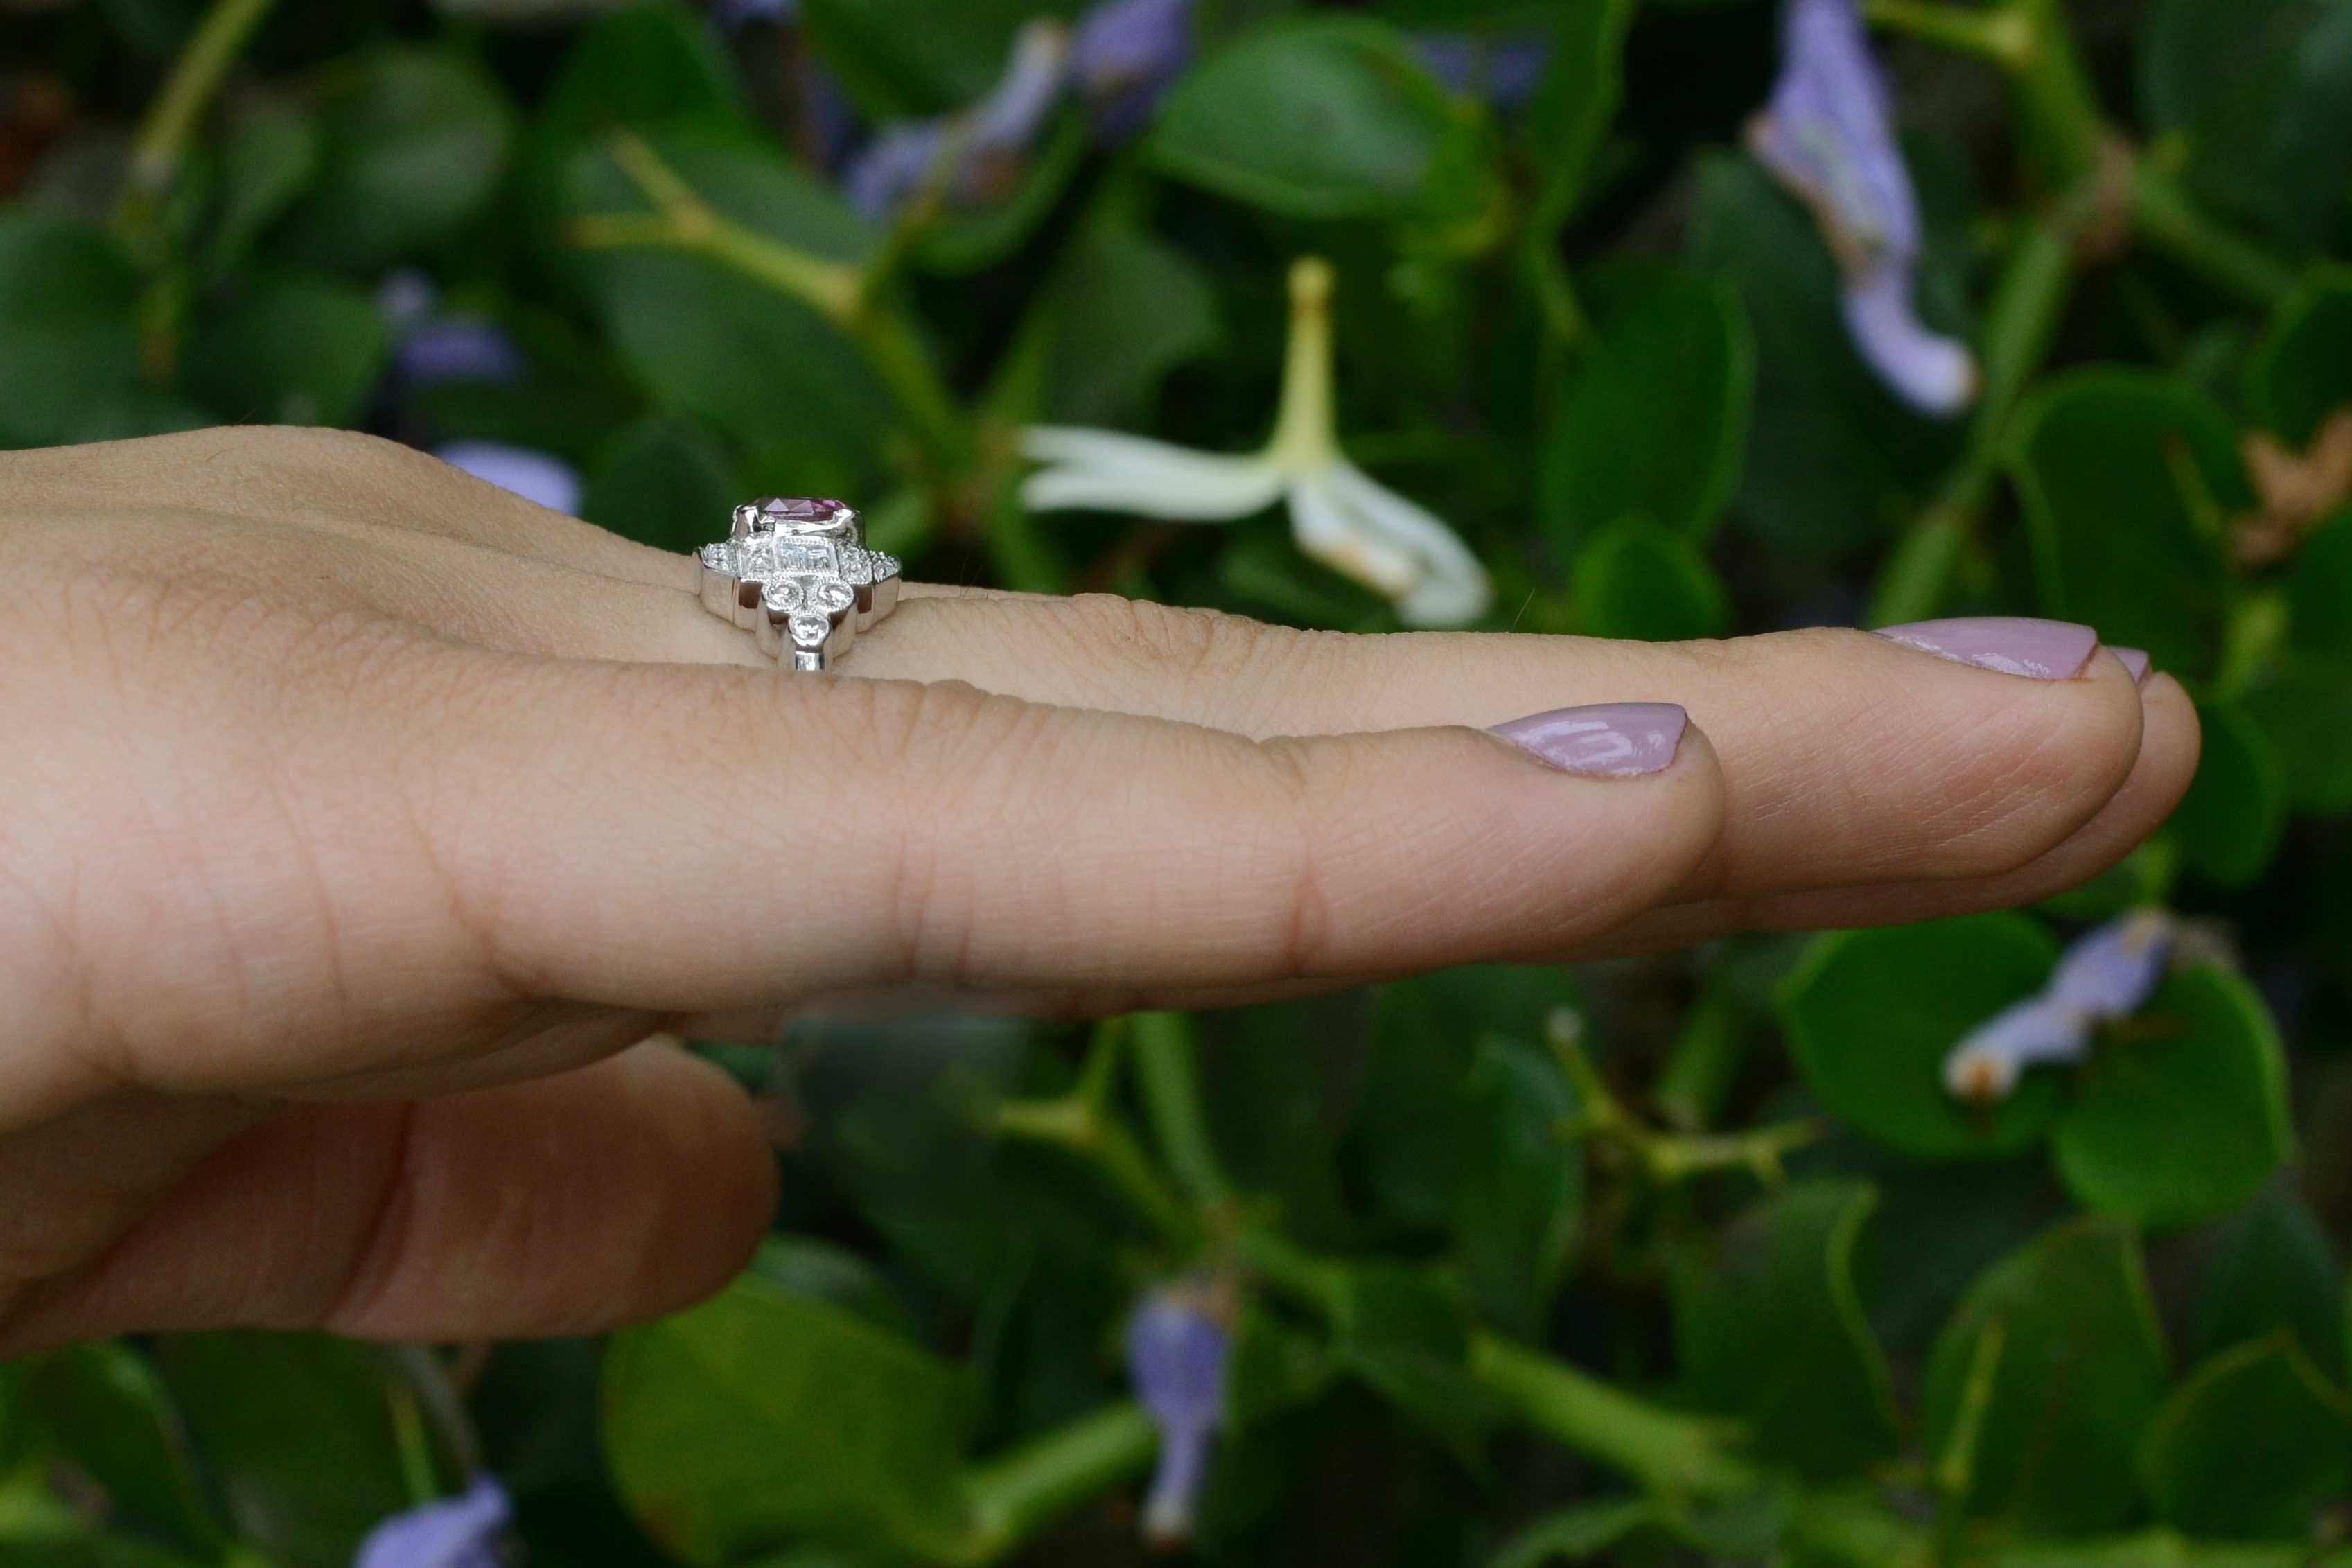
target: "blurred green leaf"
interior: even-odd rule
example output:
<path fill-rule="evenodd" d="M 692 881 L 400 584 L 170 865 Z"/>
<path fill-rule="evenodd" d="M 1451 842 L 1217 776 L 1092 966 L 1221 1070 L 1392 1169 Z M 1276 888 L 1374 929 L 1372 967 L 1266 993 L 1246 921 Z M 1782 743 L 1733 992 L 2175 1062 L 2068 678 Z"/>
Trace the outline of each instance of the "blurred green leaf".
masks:
<path fill-rule="evenodd" d="M 1541 1518 L 1515 1535 L 1487 1561 L 1486 1568 L 1542 1568 L 1543 1564 L 1559 1561 L 1577 1562 L 1591 1560 L 1616 1547 L 1631 1534 L 1655 1522 L 1660 1506 L 1651 1499 L 1602 1499 L 1577 1504 Z"/>
<path fill-rule="evenodd" d="M 237 288 L 225 303 L 199 317 L 192 340 L 185 377 L 188 392 L 227 423 L 347 426 L 358 423 L 383 371 L 390 337 L 379 308 L 367 292 L 329 275 L 289 271 L 259 277 Z"/>
<path fill-rule="evenodd" d="M 2347 1321 L 2344 1260 L 2334 1242 L 2307 1205 L 2290 1189 L 2275 1184 L 2257 1195 L 2220 1227 L 2195 1296 L 2189 1344 L 2200 1360 L 2229 1347 L 2283 1330 L 2294 1334 L 2305 1354 L 2330 1378 L 2340 1379 L 2346 1372 Z"/>
<path fill-rule="evenodd" d="M 497 85 L 470 61 L 425 48 L 386 46 L 360 56 L 329 78 L 316 107 L 325 151 L 317 179 L 272 229 L 269 242 L 289 256 L 334 267 L 360 269 L 378 268 L 442 239 L 482 209 L 500 184 L 512 137 L 511 112 Z"/>
<path fill-rule="evenodd" d="M 1238 1432 L 1318 1397 L 1328 1388 L 1334 1373 L 1330 1356 L 1317 1337 L 1290 1326 L 1258 1302 L 1244 1306 L 1233 1329 L 1224 1379 L 1224 1407 L 1228 1427 Z"/>
<path fill-rule="evenodd" d="M 1350 1268 L 1342 1275 L 1332 1324 L 1334 1355 L 1340 1364 L 1412 1416 L 1473 1469 L 1481 1467 L 1484 1437 L 1499 1412 L 1471 1377 L 1466 1366 L 1469 1322 L 1462 1302 L 1426 1271 L 1395 1264 L 1373 1263 Z"/>
<path fill-rule="evenodd" d="M 949 275 L 971 273 L 1004 261 L 1032 238 L 1055 210 L 1094 141 L 1086 118 L 1074 110 L 1056 116 L 1025 155 L 1009 161 L 973 201 L 950 201 L 920 232 L 913 248 L 914 260 L 929 271 Z"/>
<path fill-rule="evenodd" d="M 2293 449 L 2305 449 L 2327 416 L 2352 406 L 2352 268 L 2337 266 L 2315 269 L 2276 311 L 2245 367 L 2246 406 L 2253 421 Z"/>
<path fill-rule="evenodd" d="M 189 1559 L 130 1535 L 110 1533 L 16 1540 L 0 1538 L 0 1568 L 193 1568 L 204 1559 Z"/>
<path fill-rule="evenodd" d="M 2352 1481 L 2352 1403 L 2321 1375 L 2289 1334 L 2280 1333 L 2221 1353 L 2199 1367 L 2170 1395 L 2148 1432 L 2142 1463 L 2147 1490 L 2160 1520 L 2192 1534 L 2225 1539 L 2305 1537 L 2322 1506 L 2340 1500 Z"/>
<path fill-rule="evenodd" d="M 2285 217 L 2274 156 L 2280 107 L 2294 71 L 2294 47 L 2321 8 L 2310 0 L 2155 0 L 2141 31 L 2137 66 L 2142 109 L 2153 129 L 2182 136 L 2188 155 L 2187 178 L 2200 198 L 2235 216 L 2278 224 Z"/>
<path fill-rule="evenodd" d="M 910 1339 L 914 1329 L 901 1300 L 878 1273 L 860 1254 L 819 1239 L 803 1236 L 771 1236 L 762 1241 L 748 1270 L 751 1274 L 794 1295 L 829 1303 L 890 1334 Z"/>
<path fill-rule="evenodd" d="M 1675 267 L 1625 267 L 1603 276 L 1590 291 L 1598 340 L 1577 359 L 1545 433 L 1538 478 L 1541 517 L 1556 545 L 1567 549 L 1604 524 L 1636 516 L 1701 542 L 1713 533 L 1739 476 L 1755 399 L 1755 347 L 1736 293 L 1723 281 Z"/>
<path fill-rule="evenodd" d="M 100 1342 L 69 1347 L 36 1360 L 26 1370 L 24 1392 L 30 1407 L 64 1457 L 105 1491 L 115 1516 L 204 1555 L 217 1554 L 228 1539 L 207 1497 L 182 1416 L 152 1364 L 140 1353 L 121 1342 Z"/>
<path fill-rule="evenodd" d="M 889 426 L 891 417 L 865 361 L 850 341 L 803 303 L 710 261 L 665 250 L 576 252 L 575 263 L 614 346 L 660 398 L 754 446 L 811 445 L 853 464 L 863 462 Z M 841 200 L 760 141 L 696 126 L 646 132 L 647 142 L 713 207 L 750 227 L 829 259 L 860 262 L 877 243 L 871 229 Z M 575 214 L 641 212 L 644 202 L 602 147 L 589 147 L 577 155 L 568 174 L 569 207 Z"/>
<path fill-rule="evenodd" d="M 1203 270 L 1181 253 L 1133 225 L 1109 224 L 1092 230 L 1073 246 L 1055 284 L 1048 306 L 1043 413 L 1056 423 L 1114 424 L 1129 421 L 1144 409 L 1164 373 L 1213 347 L 1220 334 L 1215 292 Z"/>
<path fill-rule="evenodd" d="M 1075 16 L 1084 0 L 804 0 L 805 23 L 820 54 L 870 117 L 883 120 L 931 114 L 962 106 L 983 96 L 998 79 L 1020 26 L 1036 14 Z"/>
<path fill-rule="evenodd" d="M 1577 559 L 1573 577 L 1578 629 L 1585 635 L 1673 642 L 1720 635 L 1727 629 L 1730 613 L 1727 593 L 1704 555 L 1687 538 L 1640 517 L 1630 517 L 1594 532 Z"/>
<path fill-rule="evenodd" d="M 361 1541 L 383 1518 L 411 1507 L 397 1406 L 404 1406 L 424 1425 L 446 1406 L 447 1393 L 426 1382 L 422 1354 L 316 1335 L 238 1332 L 170 1336 L 158 1344 L 158 1361 L 242 1540 L 284 1568 L 347 1568 Z"/>
<path fill-rule="evenodd" d="M 206 270 L 217 275 L 239 264 L 262 232 L 311 183 L 324 163 L 324 138 L 315 116 L 283 100 L 261 99 L 232 122 L 220 149 L 218 210 L 205 246 Z"/>
<path fill-rule="evenodd" d="M 2299 810 L 2332 813 L 2352 809 L 2352 664 L 2291 655 L 2256 678 L 2239 698 L 2237 707 L 2263 738 L 2278 767 L 2278 782 L 2287 803 Z M 2352 615 L 2330 617 L 2339 624 L 2352 624 Z"/>
<path fill-rule="evenodd" d="M 1851 345 L 1842 312 L 1838 270 L 1808 214 L 1749 159 L 1718 156 L 1701 161 L 1687 248 L 1691 261 L 1733 283 L 1754 330 L 1757 366 L 1753 426 L 1738 493 L 1737 513 L 1769 546 L 1801 555 L 1821 555 L 1882 541 L 1910 518 L 1960 446 L 1960 423 L 1927 420 L 1901 404 L 1875 381 Z"/>
<path fill-rule="evenodd" d="M 1559 7 L 1544 73 L 1528 110 L 1528 138 L 1544 172 L 1532 218 L 1536 231 L 1549 236 L 1570 219 L 1582 195 L 1592 164 L 1622 102 L 1623 43 L 1636 7 L 1632 0 L 1571 0 Z"/>
<path fill-rule="evenodd" d="M 585 519 L 646 544 L 684 554 L 719 537 L 744 490 L 727 452 L 698 423 L 675 415 L 650 414 L 615 433 L 601 445 L 588 471 L 581 514 Z"/>
<path fill-rule="evenodd" d="M 1893 1451 L 1900 1437 L 1889 1372 L 1862 1302 L 1858 1256 L 1878 1199 L 1867 1183 L 1827 1181 L 1799 1185 L 1757 1204 L 1728 1223 L 1708 1249 L 1684 1256 L 1675 1281 L 1675 1321 L 1681 1361 L 1693 1395 L 1705 1406 L 1740 1417 L 1757 1450 L 1815 1476 L 1850 1472 Z"/>
<path fill-rule="evenodd" d="M 0 319 L 8 324 L 0 336 L 0 446 L 34 446 L 86 439 L 141 391 L 139 347 L 134 318 L 139 286 L 136 273 L 108 234 L 99 226 L 19 205 L 0 210 Z"/>
<path fill-rule="evenodd" d="M 2073 1532 L 2112 1527 L 2128 1517 L 2137 1489 L 2135 1463 L 2145 1434 L 2163 1400 L 2168 1380 L 2167 1355 L 2148 1294 L 2138 1245 L 2126 1226 L 2108 1218 L 2085 1218 L 2053 1228 L 1980 1276 L 1935 1343 L 1925 1369 L 1920 1416 L 1927 1452 L 1946 1457 L 1960 1417 L 1981 1336 L 1995 1332 L 2000 1342 L 1968 1463 L 1969 1511 L 2025 1530 Z"/>
<path fill-rule="evenodd" d="M 1181 78 L 1165 99 L 1145 152 L 1169 174 L 1288 217 L 1315 219 L 1364 218 L 1429 221 L 1473 220 L 1489 210 L 1497 192 L 1492 127 L 1475 104 L 1455 98 L 1423 70 L 1404 37 L 1385 25 L 1366 17 L 1322 16 L 1295 19 L 1252 31 L 1214 53 Z"/>
<path fill-rule="evenodd" d="M 2284 1057 L 2266 1004 L 2247 981 L 2224 968 L 2196 967 L 2170 975 L 2136 1018 L 2110 1030 L 2079 1075 L 2079 1091 L 2055 1127 L 2053 1145 L 2057 1166 L 2071 1189 L 2086 1207 L 2123 1218 L 2144 1228 L 2168 1228 L 2217 1218 L 2255 1194 L 2286 1157 L 2292 1145 Z"/>
<path fill-rule="evenodd" d="M 1578 1231 L 1583 1196 L 1582 1151 L 1565 1131 L 1577 1098 L 1549 1052 L 1526 1039 L 1490 1033 L 1480 1040 L 1460 1092 L 1452 1191 L 1453 1226 L 1468 1290 L 1486 1323 L 1529 1340 L 1540 1333 Z"/>
<path fill-rule="evenodd" d="M 2185 675 L 2211 669 L 2226 570 L 2218 542 L 2221 520 L 2249 507 L 2252 497 L 2237 455 L 2237 431 L 2224 412 L 2176 380 L 2141 370 L 2105 369 L 2074 372 L 2048 384 L 2018 411 L 2011 457 L 2031 530 L 2041 602 L 2050 614 L 2095 625 L 2112 643 L 2147 649 L 2158 667 Z"/>
<path fill-rule="evenodd" d="M 804 1535 L 950 1556 L 968 1531 L 959 1483 L 962 1448 L 973 1415 L 971 1382 L 956 1368 L 834 1303 L 799 1294 L 755 1273 L 742 1277 L 718 1297 L 685 1313 L 615 1334 L 606 1354 L 602 1426 L 614 1483 L 649 1532 L 690 1564 L 723 1564 Z"/>
<path fill-rule="evenodd" d="M 2284 588 L 2289 608 L 2288 643 L 2293 652 L 2352 668 L 2352 616 L 2344 612 L 2352 602 L 2352 507 L 2346 507 L 2323 521 L 2304 539 Z"/>
<path fill-rule="evenodd" d="M 2039 1139 L 2057 1114 L 2064 1086 L 2051 1073 L 2028 1073 L 2008 1098 L 1986 1112 L 1964 1105 L 1946 1091 L 1941 1071 L 1946 1058 L 1973 1027 L 2045 984 L 2055 960 L 2056 946 L 2039 924 L 2017 915 L 1988 914 L 1920 925 L 1826 935 L 1816 939 L 1781 994 L 1780 1013 L 1792 1051 L 1811 1090 L 1830 1112 L 1874 1139 L 1924 1157 L 1987 1156 L 2016 1152 Z"/>
<path fill-rule="evenodd" d="M 554 141 L 597 133 L 607 129 L 704 119 L 735 131 L 752 131 L 759 121 L 718 32 L 698 10 L 673 0 L 635 5 L 598 18 L 565 51 L 554 78 L 537 105 L 533 134 Z"/>
<path fill-rule="evenodd" d="M 2333 3 L 2319 7 L 2315 21 L 2296 43 L 2284 87 L 2270 145 L 2288 232 L 2307 245 L 2324 247 L 2340 256 L 2352 250 L 2352 9 Z"/>
<path fill-rule="evenodd" d="M 2260 727 L 2236 706 L 2200 702 L 2197 708 L 2202 730 L 2202 751 L 2197 775 L 2169 824 L 2190 870 L 2223 888 L 2243 886 L 2261 875 L 2270 863 L 2284 829 L 2285 783 L 2281 764 Z"/>

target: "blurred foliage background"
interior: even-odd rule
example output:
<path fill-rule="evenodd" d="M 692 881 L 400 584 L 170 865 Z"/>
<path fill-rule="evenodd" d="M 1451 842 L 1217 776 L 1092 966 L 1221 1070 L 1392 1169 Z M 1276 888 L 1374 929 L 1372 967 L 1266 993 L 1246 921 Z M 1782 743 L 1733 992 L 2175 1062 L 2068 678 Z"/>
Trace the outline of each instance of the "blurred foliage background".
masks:
<path fill-rule="evenodd" d="M 785 1176 L 774 1238 L 717 1301 L 603 1342 L 393 1348 L 248 1333 L 89 1345 L 0 1368 L 0 1563 L 81 1568 L 613 1568 L 1118 1563 L 1171 1551 L 1229 1563 L 2299 1564 L 2352 1562 L 2345 1238 L 2352 1214 L 2352 5 L 2343 0 L 724 0 L 720 3 L 6 0 L 0 20 L 0 445 L 87 441 L 236 421 L 370 428 L 653 544 L 691 549 L 754 492 L 849 495 L 917 578 L 1137 594 L 1325 627 L 1454 623 L 1664 639 L 1992 611 L 2084 619 L 2190 685 L 2208 757 L 2175 823 L 2106 878 L 2039 909 L 1874 932 L 1757 938 L 1584 970 L 1466 971 L 1315 1002 L 1075 1029 L 963 1018 L 800 1027 L 772 1052 L 714 1051 L 763 1101 Z"/>

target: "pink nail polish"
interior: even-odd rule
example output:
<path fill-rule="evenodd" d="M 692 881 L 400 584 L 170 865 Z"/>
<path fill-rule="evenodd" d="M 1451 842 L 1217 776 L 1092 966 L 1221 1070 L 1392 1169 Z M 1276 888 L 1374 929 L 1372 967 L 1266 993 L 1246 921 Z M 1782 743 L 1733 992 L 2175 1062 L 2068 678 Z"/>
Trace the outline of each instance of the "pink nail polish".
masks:
<path fill-rule="evenodd" d="M 2096 632 L 2088 626 L 2044 619 L 2019 617 L 1970 617 L 1924 622 L 1877 629 L 1878 635 L 1937 656 L 1985 669 L 2041 679 L 2068 679 L 2081 673 L 2100 643 Z"/>
<path fill-rule="evenodd" d="M 1585 706 L 1539 713 L 1494 727 L 1489 732 L 1512 742 L 1548 765 L 1575 774 L 1601 777 L 1633 777 L 1662 771 L 1673 763 L 1687 723 L 1686 712 L 1676 704 L 1625 703 Z"/>
<path fill-rule="evenodd" d="M 2125 666 L 2136 683 L 2144 684 L 2151 672 L 2152 667 L 2150 656 L 2145 650 L 2110 645 L 2109 650 Z"/>

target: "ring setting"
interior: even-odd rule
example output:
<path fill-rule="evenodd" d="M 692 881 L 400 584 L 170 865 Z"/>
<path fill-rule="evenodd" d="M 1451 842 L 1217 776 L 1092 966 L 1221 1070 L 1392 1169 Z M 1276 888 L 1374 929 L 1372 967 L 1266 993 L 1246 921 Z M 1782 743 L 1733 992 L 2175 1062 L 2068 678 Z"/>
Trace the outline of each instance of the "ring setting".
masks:
<path fill-rule="evenodd" d="M 767 497 L 735 508 L 730 538 L 702 548 L 698 556 L 700 597 L 707 609 L 753 634 L 761 651 L 795 671 L 822 672 L 833 667 L 860 632 L 888 614 L 899 597 L 901 563 L 890 554 L 865 548 L 859 512 L 832 498 Z"/>

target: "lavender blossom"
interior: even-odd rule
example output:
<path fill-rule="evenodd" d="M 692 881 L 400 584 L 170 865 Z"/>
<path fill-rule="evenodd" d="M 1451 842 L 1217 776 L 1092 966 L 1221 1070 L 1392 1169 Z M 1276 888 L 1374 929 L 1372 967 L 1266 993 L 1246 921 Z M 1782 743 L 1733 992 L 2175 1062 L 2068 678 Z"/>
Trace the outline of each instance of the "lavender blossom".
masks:
<path fill-rule="evenodd" d="M 889 126 L 848 162 L 843 182 L 852 202 L 870 217 L 882 218 L 927 189 L 940 192 L 961 203 L 982 204 L 1008 191 L 1025 164 L 1029 151 L 1060 99 L 1067 76 L 1071 41 L 1068 28 L 1042 17 L 1026 24 L 1016 37 L 1005 71 L 987 96 L 956 115 Z"/>
<path fill-rule="evenodd" d="M 1540 33 L 1497 37 L 1458 32 L 1420 34 L 1413 40 L 1416 52 L 1433 76 L 1456 92 L 1475 95 L 1496 109 L 1508 110 L 1523 106 L 1534 97 L 1550 59 L 1550 40 Z"/>
<path fill-rule="evenodd" d="M 362 1542 L 352 1568 L 500 1568 L 499 1537 L 511 1520 L 511 1502 L 499 1482 L 485 1475 L 477 1477 L 467 1491 L 458 1497 L 442 1500 L 386 1519 Z"/>
<path fill-rule="evenodd" d="M 784 26 L 798 21 L 799 0 L 713 0 L 710 12 L 712 22 L 723 31 L 734 32 L 755 21 L 767 21 Z"/>
<path fill-rule="evenodd" d="M 1165 89 L 1192 57 L 1192 0 L 1103 0 L 1082 16 L 1075 26 L 1070 55 L 1071 73 L 1077 89 L 1094 109 L 1097 132 L 1116 140 L 1139 131 Z"/>
<path fill-rule="evenodd" d="M 2179 925 L 2162 909 L 2137 911 L 2085 934 L 2068 948 L 2044 988 L 1985 1020 L 1962 1040 L 1944 1062 L 1946 1090 L 1957 1098 L 1982 1106 L 2008 1097 L 2027 1067 L 2042 1062 L 2077 1061 L 2088 1054 L 2097 1025 L 2126 1018 L 2142 1007 L 2162 979 L 2176 944 Z"/>
<path fill-rule="evenodd" d="M 436 456 L 468 474 L 555 511 L 577 514 L 585 487 L 578 472 L 562 459 L 541 452 L 486 441 L 467 440 L 448 443 L 434 449 Z"/>
<path fill-rule="evenodd" d="M 1175 1544 L 1191 1537 L 1195 1504 L 1205 1478 L 1213 1434 L 1223 1419 L 1223 1381 L 1230 1335 L 1210 1309 L 1208 1294 L 1198 1287 L 1169 1287 L 1148 1295 L 1130 1322 L 1127 1343 L 1129 1375 L 1136 1395 L 1160 1431 L 1158 1465 L 1146 1501 L 1142 1524 L 1146 1539 L 1155 1544 Z"/>
<path fill-rule="evenodd" d="M 376 307 L 395 339 L 394 368 L 396 378 L 409 385 L 456 381 L 508 382 L 520 379 L 528 371 L 527 358 L 504 329 L 485 317 L 440 314 L 440 290 L 427 275 L 412 267 L 389 273 L 376 288 Z"/>
<path fill-rule="evenodd" d="M 1950 415 L 1972 402 L 1979 383 L 1974 359 L 1963 344 L 1928 330 L 1916 318 L 1911 298 L 1923 241 L 1916 196 L 1895 135 L 1891 97 L 1868 45 L 1856 0 L 1790 0 L 1784 15 L 1782 69 L 1765 109 L 1748 128 L 1750 148 L 1770 173 L 1811 207 L 1845 276 L 1845 322 L 1859 352 L 1891 390 L 1925 413 Z"/>

